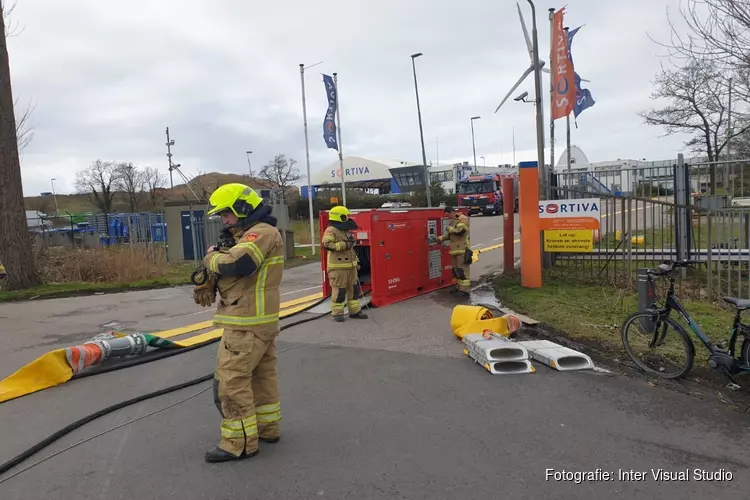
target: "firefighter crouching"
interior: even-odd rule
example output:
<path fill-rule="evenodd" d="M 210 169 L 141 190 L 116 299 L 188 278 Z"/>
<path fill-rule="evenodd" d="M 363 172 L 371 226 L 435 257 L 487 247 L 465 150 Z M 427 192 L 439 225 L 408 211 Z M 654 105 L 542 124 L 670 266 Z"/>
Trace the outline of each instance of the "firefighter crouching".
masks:
<path fill-rule="evenodd" d="M 449 240 L 450 244 L 449 249 L 453 274 L 457 280 L 457 288 L 451 292 L 452 294 L 468 295 L 471 289 L 470 274 L 469 267 L 472 261 L 473 253 L 470 247 L 469 222 L 468 218 L 456 210 L 452 207 L 448 206 L 443 210 L 452 216 L 452 220 L 447 229 L 447 233 L 440 236 L 438 240 L 442 241 Z"/>
<path fill-rule="evenodd" d="M 205 458 L 207 462 L 222 462 L 255 456 L 259 450 L 259 439 L 265 442 L 277 442 L 280 437 L 279 422 L 281 418 L 277 375 L 275 339 L 279 332 L 280 289 L 284 265 L 284 244 L 270 209 L 256 192 L 244 184 L 232 183 L 221 186 L 211 195 L 209 215 L 220 214 L 226 231 L 233 235 L 235 243 L 231 248 L 212 246 L 203 261 L 209 276 L 203 285 L 195 286 L 194 301 L 203 306 L 213 304 L 216 288 L 220 297 L 213 324 L 224 328 L 217 355 L 214 379 L 214 399 L 221 416 L 221 439 L 217 447 L 207 452 Z"/>
<path fill-rule="evenodd" d="M 328 251 L 327 262 L 327 273 L 332 292 L 331 310 L 334 321 L 344 322 L 344 309 L 348 308 L 350 318 L 359 319 L 367 319 L 368 317 L 361 309 L 360 299 L 362 294 L 358 276 L 359 264 L 358 258 L 354 250 L 355 239 L 350 231 L 358 228 L 355 221 L 349 218 L 350 212 L 345 206 L 335 206 L 329 212 L 329 225 L 324 232 L 322 240 L 323 247 Z"/>

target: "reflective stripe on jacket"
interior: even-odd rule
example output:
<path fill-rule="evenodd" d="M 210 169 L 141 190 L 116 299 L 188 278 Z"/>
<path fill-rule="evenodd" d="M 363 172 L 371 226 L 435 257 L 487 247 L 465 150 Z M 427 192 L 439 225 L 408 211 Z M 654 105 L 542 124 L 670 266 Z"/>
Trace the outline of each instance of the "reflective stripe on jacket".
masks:
<path fill-rule="evenodd" d="M 214 319 L 214 325 L 230 327 L 236 329 L 256 329 L 261 325 L 267 325 L 268 329 L 279 331 L 280 287 L 283 275 L 284 255 L 284 245 L 283 240 L 277 228 L 265 223 L 257 223 L 242 233 L 235 236 L 236 244 L 231 249 L 209 253 L 204 259 L 204 263 L 208 269 L 218 275 L 217 286 L 221 298 Z"/>
<path fill-rule="evenodd" d="M 449 239 L 450 243 L 449 250 L 449 255 L 463 255 L 466 249 L 471 247 L 470 241 L 469 220 L 467 216 L 460 214 L 458 217 L 453 219 L 447 229 L 447 233 L 440 236 L 440 242 Z"/>
<path fill-rule="evenodd" d="M 342 269 L 349 269 L 356 268 L 359 263 L 357 255 L 353 248 L 347 249 L 346 242 L 349 241 L 349 233 L 338 229 L 332 226 L 328 226 L 324 232 L 322 240 L 323 247 L 328 251 L 327 262 L 327 270 Z"/>

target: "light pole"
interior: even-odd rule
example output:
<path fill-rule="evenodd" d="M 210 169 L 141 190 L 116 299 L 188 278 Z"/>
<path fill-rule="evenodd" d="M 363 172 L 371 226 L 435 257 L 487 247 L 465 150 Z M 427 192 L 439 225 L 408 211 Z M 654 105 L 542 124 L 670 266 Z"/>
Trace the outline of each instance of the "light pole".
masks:
<path fill-rule="evenodd" d="M 475 147 L 474 128 L 473 124 L 474 120 L 480 119 L 482 117 L 478 116 L 475 116 L 470 119 L 471 127 L 472 138 L 473 158 L 473 162 L 475 173 L 477 170 L 476 154 Z"/>
<path fill-rule="evenodd" d="M 426 156 L 423 133 L 423 129 L 421 115 L 421 111 L 419 99 L 417 79 L 415 63 L 415 59 L 423 55 L 421 52 L 411 55 L 416 98 L 420 133 L 421 147 L 423 165 L 423 169 L 425 181 L 425 189 L 428 207 L 431 207 L 430 178 L 426 160 Z"/>
<path fill-rule="evenodd" d="M 314 219 L 311 181 L 310 170 L 310 158 L 309 149 L 308 130 L 306 110 L 305 82 L 304 75 L 305 67 L 303 63 L 299 64 L 300 72 L 302 99 L 303 115 L 304 131 L 306 154 L 306 163 L 308 187 L 308 195 L 309 215 L 311 242 L 311 249 L 312 255 L 315 255 L 316 247 L 315 248 L 314 227 Z M 322 63 L 322 61 L 320 61 L 308 67 L 312 67 Z"/>
<path fill-rule="evenodd" d="M 57 178 L 51 178 L 51 183 L 52 189 L 56 212 L 55 213 L 56 217 L 59 213 L 59 209 L 58 204 L 56 197 L 56 193 L 55 189 L 54 182 Z"/>
<path fill-rule="evenodd" d="M 251 179 L 252 177 L 252 169 L 251 164 L 250 155 L 253 154 L 253 151 L 246 151 L 248 165 L 249 171 L 249 175 Z"/>
<path fill-rule="evenodd" d="M 483 167 L 486 167 L 486 160 L 485 156 L 480 156 L 480 157 L 483 161 Z"/>

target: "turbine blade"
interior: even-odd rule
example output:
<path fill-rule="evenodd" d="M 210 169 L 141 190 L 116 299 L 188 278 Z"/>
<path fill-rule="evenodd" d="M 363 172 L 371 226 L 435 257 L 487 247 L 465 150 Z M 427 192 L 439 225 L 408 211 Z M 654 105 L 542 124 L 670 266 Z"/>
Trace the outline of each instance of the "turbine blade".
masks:
<path fill-rule="evenodd" d="M 510 90 L 496 109 L 495 112 L 496 113 L 513 93 L 533 71 L 534 70 L 533 65 L 526 70 L 520 78 Z"/>
<path fill-rule="evenodd" d="M 543 67 L 541 69 L 542 72 L 549 74 L 550 72 L 549 68 Z"/>
<path fill-rule="evenodd" d="M 525 40 L 531 61 L 533 62 L 533 48 L 531 40 L 527 29 L 525 23 L 523 15 L 519 5 L 517 2 L 517 8 L 519 17 Z"/>

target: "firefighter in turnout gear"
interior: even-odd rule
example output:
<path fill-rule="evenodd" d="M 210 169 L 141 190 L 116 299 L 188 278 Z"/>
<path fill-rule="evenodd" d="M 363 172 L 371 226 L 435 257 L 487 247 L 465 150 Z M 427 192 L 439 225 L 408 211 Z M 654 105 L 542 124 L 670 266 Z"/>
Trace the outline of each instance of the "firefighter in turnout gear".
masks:
<path fill-rule="evenodd" d="M 450 243 L 449 250 L 453 274 L 457 280 L 457 288 L 450 293 L 457 294 L 468 295 L 471 289 L 470 274 L 469 267 L 473 259 L 473 253 L 471 248 L 468 217 L 449 206 L 444 209 L 444 212 L 450 214 L 453 219 L 447 229 L 447 232 L 439 237 L 440 242 L 448 240 Z"/>
<path fill-rule="evenodd" d="M 360 299 L 362 295 L 358 277 L 359 263 L 358 258 L 354 250 L 355 239 L 350 231 L 358 228 L 354 220 L 349 218 L 350 212 L 345 206 L 335 206 L 329 212 L 329 225 L 324 232 L 322 240 L 323 247 L 328 251 L 327 262 L 327 273 L 332 292 L 332 301 L 331 305 L 332 315 L 335 321 L 343 322 L 345 308 L 349 309 L 349 317 L 357 319 L 367 319 L 367 315 L 361 310 Z"/>
<path fill-rule="evenodd" d="M 5 267 L 3 265 L 1 261 L 0 264 L 0 280 L 6 278 L 7 274 Z"/>
<path fill-rule="evenodd" d="M 242 184 L 232 183 L 221 186 L 211 195 L 209 215 L 220 214 L 226 231 L 234 237 L 235 244 L 229 248 L 217 245 L 211 247 L 203 262 L 209 273 L 214 277 L 220 298 L 213 324 L 224 329 L 218 349 L 214 378 L 214 399 L 221 416 L 221 439 L 217 447 L 206 453 L 205 459 L 209 462 L 222 462 L 254 456 L 259 452 L 259 440 L 272 443 L 279 440 L 281 417 L 276 362 L 277 358 L 275 340 L 279 332 L 280 288 L 284 266 L 284 243 L 270 209 L 254 190 Z"/>

